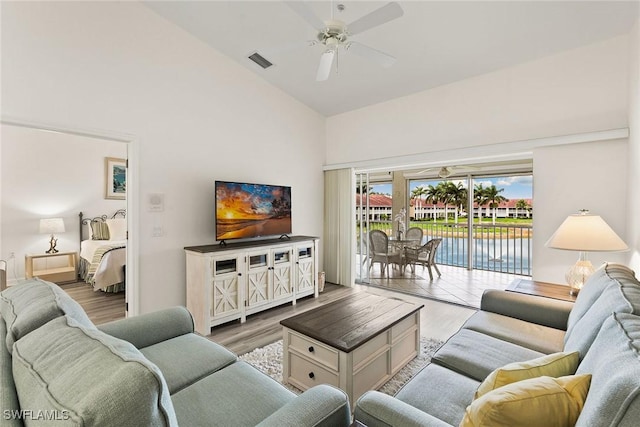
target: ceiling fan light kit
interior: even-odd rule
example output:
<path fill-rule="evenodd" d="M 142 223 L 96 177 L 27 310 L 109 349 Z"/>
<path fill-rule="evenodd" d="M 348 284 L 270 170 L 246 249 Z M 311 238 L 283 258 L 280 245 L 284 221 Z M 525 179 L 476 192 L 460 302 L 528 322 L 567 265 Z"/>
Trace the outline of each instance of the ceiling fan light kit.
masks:
<path fill-rule="evenodd" d="M 452 175 L 452 171 L 447 167 L 442 167 L 438 173 L 438 176 L 441 178 L 447 178 Z"/>
<path fill-rule="evenodd" d="M 398 3 L 392 2 L 385 5 L 358 19 L 349 25 L 340 20 L 333 19 L 333 6 L 331 19 L 323 22 L 313 11 L 307 3 L 302 1 L 285 1 L 289 7 L 318 31 L 317 38 L 318 42 L 327 48 L 322 54 L 316 77 L 317 82 L 327 80 L 330 74 L 334 60 L 337 56 L 341 47 L 346 51 L 350 50 L 357 55 L 364 57 L 385 67 L 391 66 L 395 61 L 394 57 L 365 45 L 348 40 L 350 36 L 360 33 L 400 17 L 403 15 L 403 10 Z M 345 8 L 343 4 L 338 4 L 337 9 L 342 12 Z M 318 44 L 314 41 L 310 45 Z"/>

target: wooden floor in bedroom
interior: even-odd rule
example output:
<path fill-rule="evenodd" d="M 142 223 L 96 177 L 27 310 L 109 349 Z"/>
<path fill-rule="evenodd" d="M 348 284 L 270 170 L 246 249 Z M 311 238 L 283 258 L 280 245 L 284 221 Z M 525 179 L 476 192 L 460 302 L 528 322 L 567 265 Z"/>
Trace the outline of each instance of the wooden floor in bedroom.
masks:
<path fill-rule="evenodd" d="M 74 283 L 59 285 L 64 290 L 76 301 L 80 304 L 85 311 L 92 322 L 97 325 L 111 321 L 121 319 L 125 317 L 125 292 L 115 293 L 107 293 L 100 291 L 93 291 L 92 287 L 83 281 Z"/>

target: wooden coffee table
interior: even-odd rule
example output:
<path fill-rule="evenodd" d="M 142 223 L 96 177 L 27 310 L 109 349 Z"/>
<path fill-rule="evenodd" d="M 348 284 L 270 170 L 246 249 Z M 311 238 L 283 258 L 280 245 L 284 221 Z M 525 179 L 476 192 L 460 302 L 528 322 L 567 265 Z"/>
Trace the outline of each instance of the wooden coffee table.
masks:
<path fill-rule="evenodd" d="M 331 384 L 346 391 L 352 404 L 366 391 L 380 387 L 420 352 L 420 310 L 425 305 L 418 305 L 394 298 L 387 298 L 364 292 L 358 292 L 347 297 L 281 321 L 283 328 L 283 380 L 300 389 L 305 390 L 318 384 Z"/>

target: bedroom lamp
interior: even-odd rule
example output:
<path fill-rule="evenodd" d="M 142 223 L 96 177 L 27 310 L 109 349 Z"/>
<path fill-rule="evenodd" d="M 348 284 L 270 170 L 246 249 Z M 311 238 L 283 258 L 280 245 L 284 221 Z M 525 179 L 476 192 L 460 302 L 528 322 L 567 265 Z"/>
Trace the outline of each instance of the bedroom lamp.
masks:
<path fill-rule="evenodd" d="M 48 219 L 40 219 L 39 230 L 41 234 L 51 234 L 50 243 L 50 248 L 45 252 L 50 254 L 59 252 L 56 248 L 57 240 L 53 234 L 65 232 L 64 222 L 62 218 L 50 218 Z"/>
<path fill-rule="evenodd" d="M 579 258 L 575 265 L 567 272 L 565 277 L 570 287 L 570 295 L 577 295 L 589 276 L 595 271 L 593 266 L 586 256 L 586 252 L 624 251 L 629 248 L 601 217 L 597 215 L 591 215 L 588 210 L 581 210 L 579 214 L 570 215 L 560 226 L 545 244 L 547 247 L 564 250 L 579 251 Z"/>

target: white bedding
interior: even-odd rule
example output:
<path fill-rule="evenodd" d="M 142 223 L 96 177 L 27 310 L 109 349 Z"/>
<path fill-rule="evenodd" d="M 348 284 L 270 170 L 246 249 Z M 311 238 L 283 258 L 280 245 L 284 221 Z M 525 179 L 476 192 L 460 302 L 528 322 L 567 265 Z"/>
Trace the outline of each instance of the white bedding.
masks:
<path fill-rule="evenodd" d="M 85 240 L 81 242 L 81 246 L 80 257 L 90 262 L 93 258 L 95 252 L 100 246 L 109 245 L 126 245 L 126 240 Z"/>
<path fill-rule="evenodd" d="M 126 247 L 109 251 L 105 253 L 100 262 L 93 277 L 93 286 L 94 290 L 100 290 L 112 285 L 124 282 L 124 278 L 123 267 L 126 263 Z M 106 245 L 118 245 L 126 246 L 126 240 L 85 240 L 81 242 L 80 257 L 90 265 L 97 249 Z"/>

